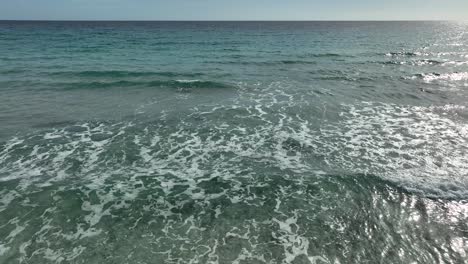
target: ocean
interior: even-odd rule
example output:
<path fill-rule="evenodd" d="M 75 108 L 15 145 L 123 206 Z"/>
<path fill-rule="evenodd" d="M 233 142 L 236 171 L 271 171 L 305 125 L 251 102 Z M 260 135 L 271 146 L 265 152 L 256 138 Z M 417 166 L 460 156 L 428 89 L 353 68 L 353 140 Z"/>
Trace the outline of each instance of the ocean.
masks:
<path fill-rule="evenodd" d="M 467 263 L 468 255 L 468 23 L 454 22 L 80 22 L 1 21 L 0 26 L 0 263 L 292 263 Z"/>

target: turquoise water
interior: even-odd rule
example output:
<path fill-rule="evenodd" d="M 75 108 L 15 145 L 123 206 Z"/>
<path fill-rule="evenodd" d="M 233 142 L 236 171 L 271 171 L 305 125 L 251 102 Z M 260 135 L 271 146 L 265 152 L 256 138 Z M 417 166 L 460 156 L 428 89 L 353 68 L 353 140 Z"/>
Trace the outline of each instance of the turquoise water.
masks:
<path fill-rule="evenodd" d="M 0 263 L 464 263 L 468 260 L 468 24 L 452 22 L 0 22 Z"/>

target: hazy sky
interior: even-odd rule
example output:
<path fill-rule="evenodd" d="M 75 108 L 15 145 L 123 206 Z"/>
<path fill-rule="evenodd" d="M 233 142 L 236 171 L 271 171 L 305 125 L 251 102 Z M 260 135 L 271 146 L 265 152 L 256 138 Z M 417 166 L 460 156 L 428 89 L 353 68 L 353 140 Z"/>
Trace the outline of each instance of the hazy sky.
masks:
<path fill-rule="evenodd" d="M 0 0 L 0 19 L 90 20 L 417 20 L 421 19 L 468 20 L 468 0 Z"/>

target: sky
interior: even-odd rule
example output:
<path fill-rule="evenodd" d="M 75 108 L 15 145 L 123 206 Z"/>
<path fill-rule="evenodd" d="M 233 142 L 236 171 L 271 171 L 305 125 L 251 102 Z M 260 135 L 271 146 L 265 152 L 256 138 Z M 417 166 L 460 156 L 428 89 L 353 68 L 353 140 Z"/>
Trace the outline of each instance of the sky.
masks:
<path fill-rule="evenodd" d="M 0 0 L 0 20 L 468 20 L 468 0 Z"/>

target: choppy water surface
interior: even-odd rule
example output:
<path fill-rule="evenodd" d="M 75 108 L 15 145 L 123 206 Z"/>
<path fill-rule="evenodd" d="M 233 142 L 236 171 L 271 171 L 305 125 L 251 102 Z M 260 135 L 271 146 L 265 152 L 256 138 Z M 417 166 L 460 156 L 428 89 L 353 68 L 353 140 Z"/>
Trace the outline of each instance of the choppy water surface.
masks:
<path fill-rule="evenodd" d="M 468 258 L 468 24 L 449 22 L 178 22 L 0 22 L 0 263 L 466 263 Z"/>

